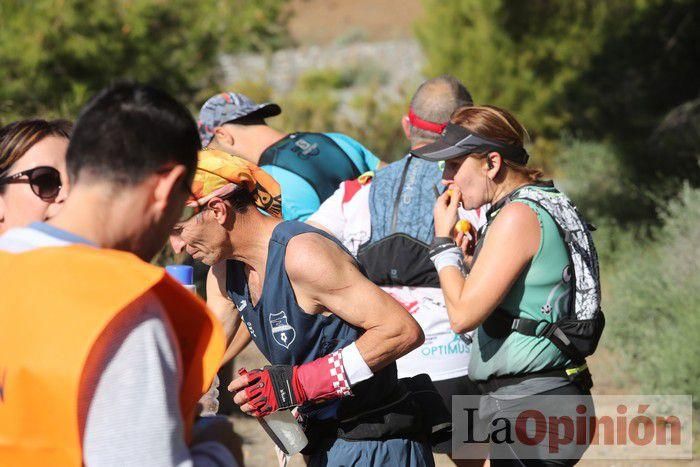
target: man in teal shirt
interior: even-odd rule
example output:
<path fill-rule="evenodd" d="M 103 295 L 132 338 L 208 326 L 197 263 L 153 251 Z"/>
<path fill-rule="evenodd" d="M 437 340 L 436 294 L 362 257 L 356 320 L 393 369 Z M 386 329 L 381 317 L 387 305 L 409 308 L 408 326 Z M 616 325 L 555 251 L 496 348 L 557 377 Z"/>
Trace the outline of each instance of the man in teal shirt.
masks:
<path fill-rule="evenodd" d="M 282 190 L 282 215 L 285 220 L 304 220 L 317 210 L 321 203 L 335 191 L 341 182 L 356 178 L 363 173 L 377 168 L 379 159 L 361 144 L 349 136 L 337 133 L 296 132 L 289 134 L 273 129 L 266 124 L 265 119 L 282 113 L 280 107 L 273 103 L 257 104 L 241 93 L 226 92 L 212 96 L 200 109 L 198 125 L 202 146 L 220 150 L 245 159 L 261 167 L 278 181 Z"/>

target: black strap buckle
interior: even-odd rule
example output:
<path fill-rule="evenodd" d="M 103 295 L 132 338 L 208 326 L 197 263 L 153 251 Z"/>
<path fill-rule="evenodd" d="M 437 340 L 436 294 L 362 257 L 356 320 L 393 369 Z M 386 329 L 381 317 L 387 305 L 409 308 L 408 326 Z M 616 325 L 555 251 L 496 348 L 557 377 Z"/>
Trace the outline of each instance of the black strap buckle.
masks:
<path fill-rule="evenodd" d="M 554 331 L 556 327 L 556 323 L 545 320 L 536 321 L 529 319 L 513 319 L 511 326 L 511 330 L 525 335 L 537 337 L 549 337 Z"/>
<path fill-rule="evenodd" d="M 540 321 L 540 323 L 546 323 L 544 327 L 539 331 L 538 337 L 545 337 L 549 338 L 553 333 L 556 330 L 557 326 L 556 322 L 550 322 L 543 320 L 544 321 Z"/>

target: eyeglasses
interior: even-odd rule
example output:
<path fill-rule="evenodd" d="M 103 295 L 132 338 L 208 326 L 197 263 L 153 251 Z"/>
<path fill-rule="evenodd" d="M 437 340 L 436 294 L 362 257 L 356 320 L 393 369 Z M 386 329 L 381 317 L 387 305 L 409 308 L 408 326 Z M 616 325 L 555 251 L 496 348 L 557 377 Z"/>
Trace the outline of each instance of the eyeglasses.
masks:
<path fill-rule="evenodd" d="M 19 172 L 15 174 L 4 177 L 0 179 L 0 185 L 4 185 L 14 183 L 28 183 L 35 195 L 45 201 L 49 201 L 55 199 L 58 195 L 62 186 L 60 173 L 56 168 L 47 166 L 42 166 Z"/>

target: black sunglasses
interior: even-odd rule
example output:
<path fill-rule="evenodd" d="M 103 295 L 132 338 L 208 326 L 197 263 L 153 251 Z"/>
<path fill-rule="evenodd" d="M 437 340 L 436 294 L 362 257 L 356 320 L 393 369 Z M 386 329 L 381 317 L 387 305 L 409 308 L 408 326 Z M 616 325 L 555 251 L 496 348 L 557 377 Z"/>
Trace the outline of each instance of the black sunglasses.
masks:
<path fill-rule="evenodd" d="M 55 168 L 47 166 L 42 166 L 19 172 L 15 174 L 4 177 L 0 179 L 0 185 L 4 185 L 14 183 L 28 183 L 34 194 L 43 200 L 48 201 L 56 198 L 58 195 L 62 186 L 60 172 Z"/>

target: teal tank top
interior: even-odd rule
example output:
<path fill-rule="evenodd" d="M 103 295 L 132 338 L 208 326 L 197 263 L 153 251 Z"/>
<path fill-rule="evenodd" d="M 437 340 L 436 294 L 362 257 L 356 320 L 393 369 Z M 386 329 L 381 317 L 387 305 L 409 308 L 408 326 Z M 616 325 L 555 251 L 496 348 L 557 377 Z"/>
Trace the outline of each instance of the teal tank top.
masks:
<path fill-rule="evenodd" d="M 509 291 L 500 306 L 494 313 L 504 312 L 514 318 L 528 318 L 533 320 L 553 322 L 568 314 L 570 303 L 569 297 L 572 292 L 569 273 L 570 266 L 566 246 L 554 220 L 544 209 L 529 201 L 515 199 L 511 202 L 519 202 L 527 205 L 536 213 L 541 227 L 540 245 L 536 254 Z M 473 347 L 469 368 L 470 378 L 476 381 L 484 381 L 491 377 L 511 375 L 519 375 L 565 367 L 570 361 L 551 341 L 543 337 L 528 336 L 513 332 L 505 338 L 492 338 L 480 326 L 474 334 Z"/>

